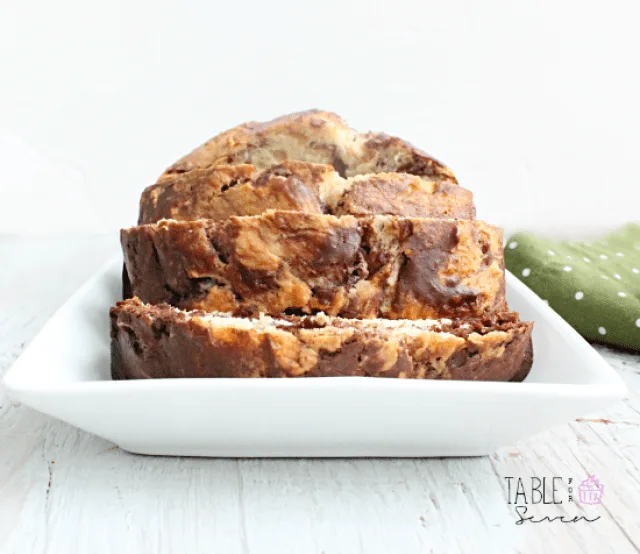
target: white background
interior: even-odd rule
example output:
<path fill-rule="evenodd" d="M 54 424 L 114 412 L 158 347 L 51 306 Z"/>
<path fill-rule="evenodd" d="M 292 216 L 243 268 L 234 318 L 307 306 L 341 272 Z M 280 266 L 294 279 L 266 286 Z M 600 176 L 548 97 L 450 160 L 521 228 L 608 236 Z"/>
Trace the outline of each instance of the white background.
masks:
<path fill-rule="evenodd" d="M 134 223 L 139 195 L 169 164 L 212 135 L 244 121 L 268 119 L 287 112 L 314 107 L 336 111 L 358 130 L 383 130 L 412 141 L 452 167 L 463 185 L 475 191 L 480 217 L 506 226 L 577 232 L 637 219 L 640 183 L 637 170 L 640 147 L 640 34 L 638 30 L 640 6 L 636 0 L 601 2 L 572 0 L 548 1 L 370 1 L 358 0 L 219 2 L 196 0 L 171 3 L 146 0 L 111 0 L 107 2 L 4 0 L 0 7 L 0 232 L 105 231 Z"/>

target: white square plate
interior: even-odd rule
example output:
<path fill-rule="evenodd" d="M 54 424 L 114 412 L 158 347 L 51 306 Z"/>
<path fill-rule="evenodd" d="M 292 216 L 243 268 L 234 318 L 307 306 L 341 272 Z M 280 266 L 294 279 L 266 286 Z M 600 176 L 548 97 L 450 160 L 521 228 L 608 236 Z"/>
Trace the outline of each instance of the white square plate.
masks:
<path fill-rule="evenodd" d="M 51 319 L 9 371 L 4 382 L 11 395 L 28 406 L 107 439 L 134 453 L 203 456 L 446 456 L 483 455 L 553 425 L 560 424 L 602 408 L 623 397 L 627 389 L 615 372 L 572 328 L 511 274 L 507 274 L 507 297 L 511 309 L 519 311 L 523 319 L 534 321 L 534 367 L 524 383 L 507 383 L 381 379 L 358 377 L 287 379 L 195 379 L 111 381 L 109 373 L 109 307 L 120 298 L 122 260 L 117 257 L 84 285 Z"/>

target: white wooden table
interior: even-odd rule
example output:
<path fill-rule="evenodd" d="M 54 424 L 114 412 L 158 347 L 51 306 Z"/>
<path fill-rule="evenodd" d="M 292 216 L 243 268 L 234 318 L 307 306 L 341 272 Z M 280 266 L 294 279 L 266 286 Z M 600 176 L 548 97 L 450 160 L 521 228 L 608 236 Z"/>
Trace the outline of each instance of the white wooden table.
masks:
<path fill-rule="evenodd" d="M 629 398 L 606 412 L 583 418 L 482 458 L 442 459 L 236 460 L 157 458 L 128 455 L 109 443 L 12 402 L 0 388 L 0 552 L 5 553 L 216 553 L 292 553 L 535 552 L 640 552 L 640 356 L 599 349 L 630 387 Z M 0 237 L 0 376 L 5 372 L 56 309 L 118 248 L 114 235 L 79 238 L 62 237 L 45 239 Z M 517 526 L 514 506 L 507 503 L 505 477 L 570 477 L 580 481 L 593 472 L 606 486 L 602 505 L 592 508 L 601 518 L 593 523 L 527 522 Z M 579 504 L 532 506 L 529 514 L 572 517 L 581 514 Z"/>

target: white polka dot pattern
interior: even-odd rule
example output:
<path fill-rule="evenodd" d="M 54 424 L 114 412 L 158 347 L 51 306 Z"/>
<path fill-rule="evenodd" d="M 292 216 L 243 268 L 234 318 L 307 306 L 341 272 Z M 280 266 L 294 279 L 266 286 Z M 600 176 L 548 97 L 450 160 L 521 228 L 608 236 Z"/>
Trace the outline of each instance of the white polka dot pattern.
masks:
<path fill-rule="evenodd" d="M 511 267 L 507 266 L 538 294 L 543 302 L 555 310 L 589 340 L 600 341 L 607 344 L 629 347 L 640 350 L 640 258 L 634 248 L 640 252 L 640 224 L 633 231 L 636 237 L 630 234 L 631 225 L 615 239 L 613 234 L 605 240 L 583 241 L 556 241 L 518 234 L 507 240 L 505 244 L 518 243 L 518 250 L 513 252 L 505 248 Z"/>

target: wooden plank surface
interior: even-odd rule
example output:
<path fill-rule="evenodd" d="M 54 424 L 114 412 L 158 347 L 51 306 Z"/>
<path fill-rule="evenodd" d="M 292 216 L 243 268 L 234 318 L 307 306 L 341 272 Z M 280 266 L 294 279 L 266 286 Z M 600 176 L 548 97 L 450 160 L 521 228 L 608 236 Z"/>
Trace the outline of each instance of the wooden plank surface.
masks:
<path fill-rule="evenodd" d="M 0 553 L 195 553 L 299 553 L 550 552 L 640 552 L 640 409 L 640 356 L 599 349 L 630 387 L 629 397 L 603 413 L 590 415 L 482 458 L 376 460 L 222 460 L 136 456 L 122 452 L 113 445 L 11 401 L 0 387 Z M 34 239 L 0 237 L 0 377 L 6 371 L 57 308 L 119 247 L 112 237 Z M 597 521 L 522 523 L 507 497 L 507 476 L 529 483 L 532 477 L 562 477 L 563 504 L 530 506 L 530 516 L 601 517 Z M 590 506 L 567 502 L 567 478 L 575 484 L 594 472 L 606 486 L 602 505 Z"/>

